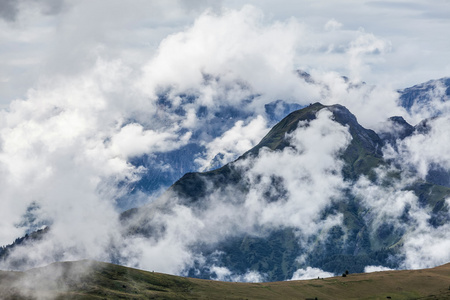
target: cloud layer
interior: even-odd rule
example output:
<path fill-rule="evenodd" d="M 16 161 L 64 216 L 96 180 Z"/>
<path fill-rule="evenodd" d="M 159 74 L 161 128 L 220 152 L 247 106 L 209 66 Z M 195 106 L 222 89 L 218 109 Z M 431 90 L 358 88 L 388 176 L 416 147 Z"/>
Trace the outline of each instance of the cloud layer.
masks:
<path fill-rule="evenodd" d="M 352 141 L 348 129 L 332 120 L 330 112 L 321 110 L 316 120 L 302 124 L 288 137 L 293 146 L 276 152 L 263 150 L 260 156 L 236 164 L 246 172 L 249 194 L 229 190 L 213 193 L 204 210 L 196 210 L 179 203 L 176 195 L 167 195 L 149 205 L 145 211 L 162 230 L 152 237 L 133 236 L 123 241 L 117 202 L 127 196 L 147 169 L 132 160 L 146 155 L 150 161 L 159 154 L 182 149 L 189 144 L 198 144 L 202 150 L 191 155 L 192 171 L 230 162 L 256 144 L 268 132 L 269 120 L 263 105 L 280 99 L 300 106 L 319 101 L 325 104 L 341 103 L 357 115 L 362 125 L 375 129 L 389 116 L 399 115 L 416 122 L 430 116 L 428 107 L 415 107 L 409 112 L 398 106 L 398 96 L 386 78 L 369 85 L 362 82 L 387 70 L 385 66 L 406 51 L 389 39 L 331 17 L 310 24 L 298 18 L 279 18 L 265 14 L 261 9 L 247 5 L 237 9 L 213 7 L 202 1 L 179 5 L 179 1 L 169 1 L 174 8 L 159 1 L 140 1 L 137 9 L 119 2 L 101 2 L 81 1 L 70 6 L 63 2 L 45 1 L 31 9 L 25 1 L 3 1 L 1 35 L 11 46 L 1 61 L 0 81 L 4 106 L 0 120 L 0 196 L 2 203 L 0 214 L 0 244 L 9 244 L 16 238 L 45 225 L 51 226 L 51 232 L 31 250 L 23 247 L 12 254 L 11 261 L 27 257 L 31 267 L 54 261 L 87 258 L 119 261 L 130 265 L 178 274 L 195 263 L 205 263 L 206 258 L 191 249 L 195 243 L 214 244 L 227 237 L 244 233 L 265 235 L 264 229 L 291 227 L 297 229 L 299 243 L 318 232 L 343 223 L 338 213 L 321 220 L 320 213 L 340 197 L 343 190 L 349 187 L 340 174 L 343 163 L 336 157 Z M 415 195 L 402 189 L 410 178 L 385 188 L 362 177 L 352 189 L 367 207 L 376 210 L 376 220 L 397 220 L 407 205 L 418 227 L 407 234 L 404 247 L 405 267 L 430 266 L 447 260 L 449 255 L 439 250 L 417 247 L 424 242 L 448 248 L 447 225 L 432 229 L 427 222 L 430 214 L 422 214 Z M 448 171 L 448 119 L 445 115 L 427 122 L 430 129 L 398 142 L 396 149 L 385 149 L 385 155 L 399 164 L 418 171 L 421 178 L 426 178 L 431 166 L 438 165 Z M 252 273 L 234 274 L 223 266 L 213 265 L 209 268 L 221 279 L 260 281 L 265 275 Z M 158 214 L 156 208 L 173 203 L 167 213 Z M 316 269 L 305 269 L 293 276 L 300 279 Z M 429 95 L 432 99 L 443 96 L 442 88 Z M 309 71 L 310 77 L 299 77 L 298 69 Z M 155 198 L 149 194 L 143 194 L 149 203 Z M 274 188 L 273 181 L 279 182 L 282 189 Z M 114 249 L 114 256 L 104 250 Z M 442 112 L 448 105 L 441 102 Z M 80 24 L 80 15 L 87 20 Z"/>

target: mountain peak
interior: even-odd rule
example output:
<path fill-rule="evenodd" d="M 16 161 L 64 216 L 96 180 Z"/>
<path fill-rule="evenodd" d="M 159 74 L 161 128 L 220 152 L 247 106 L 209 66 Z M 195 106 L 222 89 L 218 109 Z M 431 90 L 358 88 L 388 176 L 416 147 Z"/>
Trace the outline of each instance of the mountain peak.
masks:
<path fill-rule="evenodd" d="M 413 134 L 416 128 L 405 121 L 403 117 L 399 116 L 394 116 L 389 118 L 386 122 L 383 130 L 378 133 L 381 139 L 386 143 L 388 143 L 396 147 L 396 140 L 399 139 L 401 140 Z"/>
<path fill-rule="evenodd" d="M 257 155 L 262 147 L 266 147 L 272 150 L 281 150 L 290 144 L 285 135 L 293 132 L 301 121 L 311 121 L 316 119 L 318 112 L 323 109 L 328 109 L 332 114 L 333 120 L 348 128 L 349 132 L 352 136 L 352 140 L 349 146 L 342 155 L 347 164 L 343 171 L 346 178 L 355 178 L 362 174 L 369 175 L 371 169 L 380 163 L 382 156 L 381 148 L 383 143 L 379 136 L 372 130 L 366 129 L 359 124 L 356 117 L 344 106 L 339 104 L 331 105 L 326 105 L 316 102 L 302 109 L 293 112 L 287 116 L 274 126 L 258 145 L 244 154 L 243 157 L 250 155 Z"/>
<path fill-rule="evenodd" d="M 445 77 L 435 80 L 431 80 L 424 83 L 418 84 L 408 88 L 398 91 L 400 95 L 399 99 L 401 105 L 410 113 L 414 108 L 419 109 L 428 105 L 435 101 L 442 102 L 448 101 L 450 96 L 450 77 Z M 433 116 L 438 114 L 437 110 L 433 115 Z"/>

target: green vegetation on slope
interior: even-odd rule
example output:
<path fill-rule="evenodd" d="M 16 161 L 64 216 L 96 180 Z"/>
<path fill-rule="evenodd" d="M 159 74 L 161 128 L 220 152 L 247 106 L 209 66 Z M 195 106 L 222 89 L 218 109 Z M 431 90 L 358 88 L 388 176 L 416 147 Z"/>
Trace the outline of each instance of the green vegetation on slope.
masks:
<path fill-rule="evenodd" d="M 287 133 L 288 134 L 294 131 L 297 127 L 299 121 L 310 121 L 316 118 L 317 111 L 327 107 L 319 103 L 314 103 L 314 104 L 299 110 L 293 112 L 287 116 L 274 126 L 269 132 L 261 141 L 259 144 L 247 152 L 244 156 L 248 154 L 248 153 L 257 154 L 260 149 L 264 147 L 267 147 L 272 150 L 278 150 L 282 149 L 289 144 L 285 137 Z"/>

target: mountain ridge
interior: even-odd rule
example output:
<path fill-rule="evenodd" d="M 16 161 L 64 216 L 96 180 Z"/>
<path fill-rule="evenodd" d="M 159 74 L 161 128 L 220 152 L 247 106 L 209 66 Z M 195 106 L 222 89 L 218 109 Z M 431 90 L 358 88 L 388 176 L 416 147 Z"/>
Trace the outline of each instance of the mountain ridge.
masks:
<path fill-rule="evenodd" d="M 357 195 L 349 190 L 344 192 L 344 199 L 329 203 L 322 218 L 336 214 L 343 214 L 343 225 L 328 229 L 320 233 L 327 240 L 311 244 L 312 249 L 306 250 L 295 242 L 296 229 L 287 227 L 273 230 L 259 236 L 251 233 L 229 237 L 210 246 L 199 248 L 201 252 L 219 265 L 239 273 L 245 273 L 247 268 L 267 274 L 269 280 L 282 280 L 289 279 L 296 268 L 310 266 L 338 273 L 343 267 L 355 272 L 361 272 L 366 265 L 382 265 L 394 268 L 399 267 L 401 260 L 399 250 L 403 244 L 402 239 L 408 231 L 400 227 L 396 229 L 386 222 L 376 226 L 366 208 Z M 158 205 L 166 202 L 201 210 L 208 206 L 210 194 L 224 192 L 231 188 L 238 192 L 234 198 L 235 203 L 244 203 L 246 194 L 249 190 L 248 182 L 239 166 L 240 162 L 257 157 L 261 149 L 266 148 L 273 152 L 282 151 L 290 146 L 287 136 L 297 129 L 297 124 L 308 127 L 311 121 L 315 120 L 317 113 L 323 109 L 327 109 L 332 112 L 332 119 L 347 128 L 352 138 L 348 147 L 339 154 L 344 163 L 342 173 L 346 182 L 353 186 L 361 176 L 367 177 L 373 184 L 377 184 L 377 180 L 381 180 L 375 169 L 381 167 L 387 168 L 391 164 L 383 159 L 381 149 L 385 142 L 372 130 L 366 129 L 359 125 L 355 116 L 341 105 L 326 106 L 316 103 L 297 111 L 293 112 L 273 127 L 257 146 L 245 153 L 235 161 L 215 170 L 202 173 L 187 173 L 171 186 Z M 448 209 L 445 203 L 445 197 L 450 195 L 450 189 L 425 182 L 417 182 L 403 188 L 403 192 L 411 191 L 418 196 L 422 207 L 430 207 L 434 215 L 430 222 L 437 226 L 447 223 L 447 219 L 442 217 Z M 147 223 L 143 228 L 135 224 L 132 231 L 147 235 L 155 230 Z M 272 185 L 276 195 L 282 195 L 284 187 L 278 187 L 282 182 L 273 177 Z M 208 278 L 214 275 L 207 269 L 202 269 L 199 278 Z M 140 219 L 145 218 L 145 214 L 156 207 L 152 205 L 141 211 Z M 384 180 L 394 179 L 399 175 L 391 171 Z M 303 265 L 296 262 L 299 255 L 307 258 Z M 201 266 L 197 266 L 188 273 L 193 277 Z M 222 258 L 217 263 L 216 251 L 222 252 Z M 130 219 L 139 212 L 138 208 L 134 214 L 130 214 Z M 405 208 L 405 214 L 409 215 L 409 209 Z M 267 201 L 280 201 L 275 198 Z M 269 256 L 275 261 L 268 261 Z"/>

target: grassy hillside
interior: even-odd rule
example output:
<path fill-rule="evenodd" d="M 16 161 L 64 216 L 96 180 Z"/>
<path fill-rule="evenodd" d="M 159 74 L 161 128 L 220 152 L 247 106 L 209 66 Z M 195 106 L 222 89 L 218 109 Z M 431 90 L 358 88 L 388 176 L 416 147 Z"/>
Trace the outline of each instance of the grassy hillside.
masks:
<path fill-rule="evenodd" d="M 88 261 L 56 263 L 46 267 L 30 270 L 26 272 L 16 272 L 0 271 L 0 291 L 1 299 L 159 299 L 319 299 L 450 299 L 450 264 L 431 269 L 407 271 L 389 271 L 366 274 L 351 274 L 346 277 L 339 277 L 320 279 L 263 283 L 242 283 L 224 282 L 187 278 L 139 270 L 111 264 Z"/>

